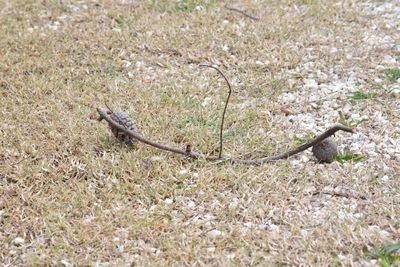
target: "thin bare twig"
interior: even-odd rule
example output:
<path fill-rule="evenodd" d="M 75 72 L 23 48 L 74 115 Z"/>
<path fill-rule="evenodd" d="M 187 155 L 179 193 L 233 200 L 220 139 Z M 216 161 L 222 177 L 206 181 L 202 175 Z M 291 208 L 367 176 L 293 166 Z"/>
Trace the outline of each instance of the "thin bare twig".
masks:
<path fill-rule="evenodd" d="M 228 80 L 221 70 L 214 66 L 205 64 L 202 64 L 199 66 L 212 68 L 218 71 L 223 77 L 227 83 L 229 90 L 225 105 L 222 116 L 220 128 L 220 145 L 219 156 L 220 160 L 222 158 L 223 142 L 223 128 L 225 117 L 225 115 L 230 98 L 232 91 L 231 86 Z"/>
<path fill-rule="evenodd" d="M 17 162 L 9 165 L 12 167 L 13 167 L 28 159 L 29 158 L 31 157 L 28 156 L 23 158 Z"/>
<path fill-rule="evenodd" d="M 169 147 L 149 140 L 128 129 L 116 122 L 108 115 L 106 111 L 97 108 L 100 118 L 105 120 L 114 127 L 128 135 L 142 142 L 157 148 L 168 151 L 176 153 L 196 159 L 203 158 L 206 160 L 213 161 L 217 160 L 224 161 L 228 161 L 234 163 L 240 163 L 244 164 L 257 165 L 268 162 L 276 161 L 282 159 L 286 159 L 293 155 L 301 152 L 319 143 L 330 136 L 341 130 L 346 132 L 355 133 L 355 129 L 350 128 L 339 124 L 334 126 L 330 128 L 320 135 L 311 141 L 307 143 L 282 154 L 249 160 L 244 160 L 232 158 L 222 158 L 210 156 L 206 156 L 202 154 L 192 151 L 191 148 L 186 148 L 185 150 L 174 148 Z"/>
<path fill-rule="evenodd" d="M 114 112 L 109 106 L 107 103 L 108 102 L 106 102 L 104 103 L 107 108 L 108 108 L 112 115 Z"/>
<path fill-rule="evenodd" d="M 224 7 L 227 9 L 231 11 L 237 12 L 253 20 L 257 21 L 260 19 L 258 18 L 257 18 L 248 14 L 241 10 L 234 8 L 228 7 Z"/>

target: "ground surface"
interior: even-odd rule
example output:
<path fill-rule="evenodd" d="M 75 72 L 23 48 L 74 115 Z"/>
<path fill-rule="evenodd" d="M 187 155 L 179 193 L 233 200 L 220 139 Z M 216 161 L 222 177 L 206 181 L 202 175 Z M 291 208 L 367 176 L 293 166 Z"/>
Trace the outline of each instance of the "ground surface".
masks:
<path fill-rule="evenodd" d="M 314 265 L 377 266 L 382 258 L 374 259 L 365 253 L 397 242 L 400 238 L 400 122 L 399 118 L 400 56 L 400 1 L 254 1 L 216 2 L 188 0 L 172 1 L 107 1 L 95 0 L 65 1 L 1 0 L 0 5 L 0 88 L 1 98 L 0 121 L 0 262 L 4 265 L 129 266 L 133 263 L 152 266 L 213 265 Z M 218 151 L 218 129 L 227 89 L 224 81 L 215 70 L 199 67 L 201 63 L 216 64 L 231 82 L 234 90 L 226 118 L 224 155 L 247 159 L 282 152 L 319 133 L 338 122 L 357 127 L 357 134 L 339 132 L 334 138 L 342 154 L 362 160 L 317 164 L 310 151 L 275 163 L 258 166 L 222 164 L 190 160 L 141 144 L 132 148 L 118 142 L 112 135 L 105 122 L 98 122 L 95 108 L 108 103 L 112 108 L 125 111 L 134 118 L 142 135 L 158 142 L 181 148 L 190 143 L 195 151 L 216 155 Z M 255 20 L 223 6 L 239 8 L 260 20 Z"/>

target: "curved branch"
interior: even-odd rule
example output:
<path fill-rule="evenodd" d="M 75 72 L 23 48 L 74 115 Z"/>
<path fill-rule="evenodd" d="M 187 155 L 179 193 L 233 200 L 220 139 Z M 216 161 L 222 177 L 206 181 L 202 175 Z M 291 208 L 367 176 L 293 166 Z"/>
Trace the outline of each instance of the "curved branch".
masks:
<path fill-rule="evenodd" d="M 223 128 L 225 117 L 225 115 L 230 98 L 232 91 L 231 86 L 228 80 L 221 70 L 218 69 L 218 68 L 211 65 L 202 64 L 199 66 L 212 68 L 218 71 L 223 77 L 227 83 L 229 90 L 225 105 L 222 116 L 220 130 L 220 145 L 219 156 L 220 160 L 222 158 L 223 140 Z"/>
<path fill-rule="evenodd" d="M 275 161 L 281 159 L 286 159 L 290 157 L 291 156 L 306 150 L 307 149 L 321 142 L 325 139 L 335 134 L 339 130 L 347 132 L 354 133 L 356 132 L 356 130 L 342 125 L 340 124 L 336 124 L 338 125 L 333 126 L 317 137 L 309 142 L 286 152 L 278 155 L 261 158 L 250 160 L 231 159 L 232 162 L 250 164 L 255 164 L 255 165 L 267 162 Z"/>
<path fill-rule="evenodd" d="M 104 119 L 105 120 L 114 127 L 128 135 L 142 142 L 154 147 L 167 151 L 176 153 L 192 158 L 196 159 L 203 158 L 210 161 L 220 160 L 223 161 L 228 161 L 234 163 L 239 163 L 246 164 L 257 165 L 268 162 L 276 161 L 280 159 L 286 159 L 293 155 L 301 152 L 319 143 L 330 136 L 341 130 L 346 132 L 355 133 L 357 130 L 338 124 L 330 128 L 320 135 L 311 141 L 287 152 L 278 155 L 259 158 L 254 159 L 250 160 L 246 160 L 231 158 L 224 158 L 209 156 L 208 157 L 202 154 L 195 152 L 191 151 L 190 147 L 185 150 L 170 147 L 154 142 L 143 137 L 132 131 L 127 129 L 110 118 L 106 111 L 96 108 L 100 116 L 100 120 Z"/>
<path fill-rule="evenodd" d="M 259 19 L 259 18 L 252 16 L 248 14 L 241 10 L 234 8 L 228 7 L 224 7 L 228 10 L 240 13 L 240 14 L 244 15 L 244 16 L 256 21 L 260 20 Z"/>

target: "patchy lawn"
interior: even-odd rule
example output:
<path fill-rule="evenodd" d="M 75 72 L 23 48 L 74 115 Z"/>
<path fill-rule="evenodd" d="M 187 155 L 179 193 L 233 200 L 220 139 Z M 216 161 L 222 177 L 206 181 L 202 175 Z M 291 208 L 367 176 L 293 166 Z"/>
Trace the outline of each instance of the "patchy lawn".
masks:
<path fill-rule="evenodd" d="M 270 265 L 280 266 L 317 265 L 373 266 L 396 262 L 397 249 L 391 246 L 400 240 L 400 122 L 399 118 L 400 70 L 400 1 L 269 0 L 224 2 L 208 0 L 147 1 L 113 0 L 72 0 L 66 1 L 0 0 L 0 122 L 0 263 L 6 266 L 95 266 Z M 135 120 L 140 134 L 154 141 L 183 149 L 189 143 L 195 151 L 218 156 L 220 120 L 227 92 L 226 83 L 214 69 L 200 68 L 199 64 L 213 64 L 222 70 L 233 86 L 233 92 L 226 116 L 223 155 L 246 159 L 283 152 L 313 137 L 338 122 L 358 129 L 356 134 L 340 132 L 334 137 L 340 153 L 332 164 L 317 164 L 310 150 L 282 161 L 256 166 L 190 160 L 143 144 L 128 146 L 115 139 L 106 123 L 97 121 L 96 107 L 105 108 L 105 102 L 114 109 L 126 112 Z"/>

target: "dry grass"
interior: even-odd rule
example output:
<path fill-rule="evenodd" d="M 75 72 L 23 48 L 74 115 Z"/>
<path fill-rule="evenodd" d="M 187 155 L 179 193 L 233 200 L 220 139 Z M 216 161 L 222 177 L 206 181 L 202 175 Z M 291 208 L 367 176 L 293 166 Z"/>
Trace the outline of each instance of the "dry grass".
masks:
<path fill-rule="evenodd" d="M 362 249 L 383 246 L 399 240 L 399 188 L 398 161 L 379 154 L 366 163 L 319 165 L 312 160 L 297 166 L 286 160 L 257 167 L 193 161 L 143 145 L 130 148 L 115 140 L 104 123 L 97 122 L 96 107 L 103 107 L 105 102 L 132 115 L 143 135 L 159 142 L 183 148 L 189 141 L 196 151 L 217 154 L 219 120 L 226 92 L 225 82 L 214 71 L 198 67 L 198 63 L 212 63 L 221 67 L 234 86 L 234 94 L 227 115 L 224 154 L 245 158 L 281 152 L 295 145 L 294 136 L 319 134 L 319 130 L 305 132 L 281 113 L 280 95 L 291 92 L 307 95 L 302 80 L 310 74 L 302 69 L 311 58 L 314 62 L 311 72 L 335 70 L 335 75 L 346 76 L 349 68 L 357 66 L 356 75 L 363 78 L 366 90 L 378 90 L 373 80 L 383 74 L 374 67 L 383 53 L 392 53 L 379 48 L 361 51 L 363 36 L 374 18 L 363 16 L 355 3 L 336 4 L 332 1 L 241 1 L 232 5 L 259 17 L 260 21 L 254 21 L 226 9 L 217 1 L 157 1 L 66 1 L 2 0 L 0 4 L 0 88 L 1 92 L 0 169 L 0 262 L 6 265 L 127 266 L 131 264 L 167 266 L 196 265 L 358 265 L 375 264 L 363 254 Z M 398 99 L 387 96 L 353 103 L 360 112 L 381 108 L 392 128 L 384 130 L 370 121 L 359 126 L 361 132 L 381 134 L 388 130 L 394 140 L 399 140 L 399 122 L 394 111 L 398 108 Z M 378 24 L 375 31 L 387 35 L 396 34 L 393 29 Z M 285 106 L 297 111 L 305 110 L 307 103 Z M 325 115 L 317 110 L 313 114 L 320 122 Z M 379 178 L 387 172 L 392 176 L 384 183 Z M 348 52 L 361 54 L 359 58 L 346 58 Z M 328 47 L 340 48 L 334 54 Z"/>

